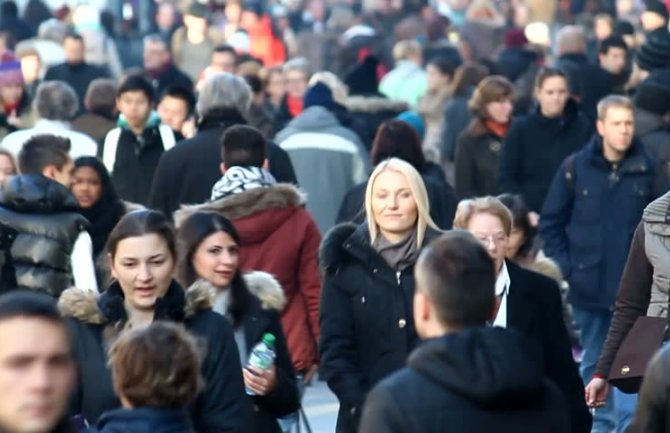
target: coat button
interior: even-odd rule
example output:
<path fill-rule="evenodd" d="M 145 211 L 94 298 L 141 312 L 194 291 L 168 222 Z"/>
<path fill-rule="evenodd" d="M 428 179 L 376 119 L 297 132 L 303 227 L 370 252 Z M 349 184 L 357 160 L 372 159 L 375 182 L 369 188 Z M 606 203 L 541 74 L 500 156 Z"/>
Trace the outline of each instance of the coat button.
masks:
<path fill-rule="evenodd" d="M 357 409 L 358 408 L 354 407 L 350 409 L 350 415 L 354 416 L 355 414 L 356 416 Z"/>
<path fill-rule="evenodd" d="M 361 302 L 363 305 L 366 301 L 365 296 L 362 296 L 361 298 Z"/>
<path fill-rule="evenodd" d="M 378 273 L 378 268 L 374 268 L 373 270 L 373 274 L 374 272 L 375 274 Z"/>
<path fill-rule="evenodd" d="M 405 327 L 406 325 L 406 320 L 404 319 L 400 319 L 398 322 L 399 329 L 400 327 L 401 329 Z"/>

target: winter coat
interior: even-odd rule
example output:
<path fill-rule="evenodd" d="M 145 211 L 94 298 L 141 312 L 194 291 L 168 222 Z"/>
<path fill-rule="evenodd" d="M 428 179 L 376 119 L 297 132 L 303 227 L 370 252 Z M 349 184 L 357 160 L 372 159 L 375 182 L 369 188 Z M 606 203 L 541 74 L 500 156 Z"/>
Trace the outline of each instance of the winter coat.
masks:
<path fill-rule="evenodd" d="M 92 81 L 99 78 L 109 78 L 110 76 L 106 68 L 84 62 L 79 64 L 70 64 L 66 62 L 59 65 L 53 66 L 48 69 L 43 79 L 44 82 L 57 80 L 65 82 L 71 86 L 77 95 L 79 102 L 79 109 L 77 114 L 83 113 L 85 109 L 84 101 L 87 90 Z"/>
<path fill-rule="evenodd" d="M 638 397 L 636 410 L 634 419 L 628 430 L 631 433 L 660 433 L 670 431 L 670 421 L 667 416 L 670 411 L 670 369 L 670 348 L 665 345 L 652 359 L 648 365 Z"/>
<path fill-rule="evenodd" d="M 450 98 L 450 92 L 448 87 L 437 92 L 426 92 L 421 98 L 418 105 L 418 111 L 424 120 L 426 128 L 425 136 L 423 140 L 423 146 L 424 152 L 429 160 L 436 162 L 442 161 L 440 153 L 442 146 L 442 139 L 444 131 L 444 119 L 443 112 Z"/>
<path fill-rule="evenodd" d="M 320 236 L 317 227 L 309 213 L 304 208 L 304 195 L 295 187 L 289 184 L 280 184 L 265 188 L 257 188 L 212 202 L 194 206 L 185 206 L 174 214 L 177 226 L 192 214 L 201 211 L 213 211 L 221 214 L 233 222 L 241 238 L 240 268 L 244 270 L 258 270 L 270 273 L 280 282 L 287 300 L 282 316 L 282 323 L 294 367 L 299 372 L 303 372 L 317 363 L 316 343 L 319 335 L 318 314 L 321 280 L 318 270 L 317 259 Z"/>
<path fill-rule="evenodd" d="M 349 189 L 365 179 L 369 166 L 369 158 L 357 135 L 352 131 L 342 126 L 332 112 L 322 106 L 311 106 L 290 122 L 287 127 L 278 133 L 275 138 L 280 147 L 288 153 L 300 184 L 308 195 L 307 208 L 314 218 L 321 232 L 324 233 L 334 225 L 337 215 L 339 204 Z"/>
<path fill-rule="evenodd" d="M 163 93 L 168 87 L 182 87 L 188 89 L 193 89 L 194 85 L 192 80 L 183 72 L 173 64 L 169 64 L 161 71 L 152 72 L 150 71 L 145 71 L 145 74 L 152 83 L 158 95 Z"/>
<path fill-rule="evenodd" d="M 98 146 L 102 146 L 107 133 L 117 126 L 116 119 L 107 117 L 102 115 L 88 112 L 81 115 L 71 123 L 73 129 L 89 136 L 97 142 Z"/>
<path fill-rule="evenodd" d="M 384 95 L 390 99 L 404 101 L 412 107 L 416 107 L 421 96 L 426 92 L 427 86 L 427 80 L 426 73 L 421 66 L 410 61 L 402 60 L 397 62 L 395 68 L 382 78 L 379 85 L 379 91 Z"/>
<path fill-rule="evenodd" d="M 409 105 L 403 101 L 391 100 L 386 98 L 381 95 L 369 95 L 367 96 L 351 96 L 347 98 L 345 105 L 348 111 L 366 130 L 365 136 L 369 137 L 369 143 L 363 142 L 367 150 L 370 150 L 372 146 L 372 141 L 376 135 L 379 127 L 384 121 L 394 118 L 399 114 L 409 109 Z"/>
<path fill-rule="evenodd" d="M 565 401 L 556 386 L 546 378 L 534 351 L 535 347 L 519 334 L 502 328 L 473 328 L 425 341 L 409 358 L 407 366 L 383 381 L 371 392 L 365 404 L 360 431 L 382 433 L 402 432 L 425 433 L 461 433 L 484 432 L 509 433 L 567 433 L 571 431 L 567 417 Z"/>
<path fill-rule="evenodd" d="M 459 32 L 460 40 L 467 43 L 472 53 L 472 58 L 474 61 L 493 60 L 495 55 L 502 45 L 505 29 L 505 20 L 500 14 L 489 19 L 479 19 L 468 17 Z"/>
<path fill-rule="evenodd" d="M 13 265 L 16 282 L 19 287 L 48 293 L 55 297 L 72 284 L 71 254 L 78 237 L 87 228 L 88 222 L 78 212 L 78 203 L 73 194 L 64 186 L 41 175 L 28 174 L 16 176 L 0 186 L 0 226 L 5 237 L 3 245 Z"/>
<path fill-rule="evenodd" d="M 24 19 L 17 17 L 6 16 L 4 17 L 0 17 L 0 31 L 9 33 L 11 43 L 15 43 L 30 39 L 35 35 L 33 30 Z"/>
<path fill-rule="evenodd" d="M 287 302 L 281 286 L 273 276 L 264 272 L 255 272 L 245 273 L 243 277 L 247 290 L 247 295 L 239 327 L 243 330 L 246 353 L 240 363 L 245 364 L 253 348 L 262 338 L 265 333 L 269 333 L 276 337 L 275 346 L 276 385 L 273 391 L 264 396 L 257 395 L 248 397 L 253 409 L 253 427 L 250 432 L 259 433 L 278 433 L 282 432 L 276 420 L 297 411 L 300 405 L 295 375 L 287 345 L 281 325 L 280 315 Z M 198 280 L 192 287 L 203 286 L 214 293 L 218 290 L 203 280 Z"/>
<path fill-rule="evenodd" d="M 646 205 L 654 199 L 657 187 L 656 169 L 640 143 L 635 140 L 622 162 L 615 165 L 604 159 L 602 138 L 595 134 L 593 138 L 584 148 L 568 158 L 561 166 L 555 176 L 543 207 L 539 228 L 541 237 L 545 242 L 544 250 L 547 256 L 556 260 L 570 286 L 569 300 L 573 306 L 588 309 L 610 310 L 613 304 L 634 231 Z"/>
<path fill-rule="evenodd" d="M 154 320 L 164 320 L 181 323 L 207 346 L 202 372 L 206 384 L 205 388 L 189 408 L 190 417 L 196 431 L 203 433 L 235 432 L 246 431 L 251 414 L 244 392 L 239 357 L 231 326 L 224 317 L 212 311 L 212 295 L 205 289 L 184 291 L 179 285 L 173 282 L 164 296 L 157 301 Z M 82 414 L 89 424 L 97 423 L 104 412 L 118 408 L 120 404 L 113 388 L 111 371 L 107 363 L 107 349 L 116 335 L 125 328 L 127 319 L 121 287 L 115 282 L 98 296 L 94 293 L 74 288 L 64 291 L 58 304 L 62 315 L 68 319 L 74 342 L 74 355 L 79 367 L 79 382 L 72 398 L 71 415 Z"/>
<path fill-rule="evenodd" d="M 561 118 L 548 118 L 542 115 L 539 107 L 530 115 L 514 120 L 504 140 L 500 161 L 498 176 L 498 192 L 521 194 L 531 211 L 540 212 L 555 173 L 566 157 L 582 148 L 589 140 L 593 133 L 593 123 L 585 118 L 579 111 L 576 103 L 569 101 Z"/>
<path fill-rule="evenodd" d="M 96 156 L 98 149 L 97 143 L 89 136 L 73 130 L 68 122 L 44 119 L 38 119 L 33 128 L 16 130 L 5 137 L 2 141 L 2 147 L 10 152 L 17 158 L 24 144 L 31 138 L 38 135 L 49 134 L 64 137 L 70 139 L 70 146 L 69 155 L 73 160 L 83 156 Z"/>
<path fill-rule="evenodd" d="M 148 125 L 138 137 L 130 128 L 120 127 L 111 130 L 107 135 L 103 144 L 99 149 L 99 153 L 112 177 L 112 181 L 119 197 L 124 200 L 146 205 L 148 201 L 150 190 L 156 169 L 163 153 L 173 147 L 175 143 L 175 137 L 170 128 L 165 125 L 148 126 Z M 107 146 L 112 146 L 116 143 L 116 151 L 111 148 L 107 150 Z"/>
<path fill-rule="evenodd" d="M 217 46 L 223 43 L 225 39 L 222 31 L 217 28 L 213 27 L 208 28 L 203 42 L 195 46 L 190 43 L 187 38 L 187 30 L 184 25 L 175 31 L 171 39 L 171 44 L 173 56 L 175 63 L 191 80 L 196 81 L 205 68 L 210 65 L 211 54 Z"/>
<path fill-rule="evenodd" d="M 634 112 L 635 116 L 635 134 L 643 145 L 645 150 L 662 172 L 666 179 L 670 178 L 670 132 L 667 128 L 662 116 L 636 107 Z"/>
<path fill-rule="evenodd" d="M 183 141 L 169 151 L 163 154 L 156 169 L 149 199 L 149 207 L 170 215 L 183 204 L 193 204 L 202 203 L 210 199 L 213 185 L 221 178 L 220 164 L 221 160 L 220 138 L 227 127 L 240 124 L 246 124 L 246 120 L 235 110 L 216 110 L 206 115 L 199 125 L 197 134 L 193 137 Z M 297 183 L 291 162 L 287 154 L 273 143 L 268 143 L 268 159 L 271 173 L 278 182 Z"/>
<path fill-rule="evenodd" d="M 77 29 L 84 39 L 85 53 L 85 60 L 87 63 L 107 69 L 111 76 L 117 79 L 123 74 L 123 68 L 116 45 L 115 41 L 106 34 L 102 27 L 97 28 L 85 29 Z"/>
<path fill-rule="evenodd" d="M 589 433 L 591 428 L 591 418 L 584 399 L 583 384 L 576 365 L 573 360 L 569 338 L 563 318 L 561 294 L 557 283 L 552 279 L 540 274 L 524 269 L 508 260 L 506 264 L 510 281 L 507 303 L 507 328 L 515 330 L 525 335 L 540 348 L 544 370 L 544 376 L 551 380 L 561 391 L 566 401 L 572 433 Z"/>
<path fill-rule="evenodd" d="M 451 100 L 446 105 L 443 113 L 444 117 L 444 126 L 442 140 L 442 145 L 440 154 L 443 161 L 454 161 L 458 139 L 472 121 L 472 114 L 468 107 L 468 103 L 475 88 L 469 88 L 465 94 L 453 96 Z"/>
<path fill-rule="evenodd" d="M 491 195 L 495 195 L 497 191 L 496 181 L 502 144 L 502 138 L 493 133 L 480 119 L 474 119 L 463 134 L 458 139 L 455 155 L 455 188 L 457 196 L 461 199 Z"/>
<path fill-rule="evenodd" d="M 406 357 L 418 343 L 412 313 L 412 301 L 414 293 L 414 277 L 412 265 L 401 272 L 392 269 L 387 263 L 372 247 L 367 225 L 342 224 L 335 227 L 326 235 L 320 249 L 320 263 L 322 267 L 323 279 L 320 320 L 321 334 L 319 345 L 321 360 L 320 374 L 337 397 L 340 404 L 336 432 L 341 433 L 357 431 L 362 406 L 367 394 L 378 382 L 405 365 Z M 436 233 L 428 230 L 424 245 L 429 243 Z"/>
<path fill-rule="evenodd" d="M 121 408 L 108 411 L 102 415 L 95 429 L 91 429 L 86 433 L 119 433 L 123 432 L 142 433 L 196 433 L 186 411 L 171 409 L 162 409 L 147 407 L 142 407 L 138 408 L 130 409 Z"/>
<path fill-rule="evenodd" d="M 435 180 L 432 176 L 421 174 L 428 194 L 428 202 L 430 206 L 430 214 L 436 225 L 442 229 L 450 229 L 452 228 L 457 202 L 456 196 L 454 190 L 448 183 Z M 368 182 L 366 181 L 357 185 L 348 191 L 343 199 L 338 212 L 337 223 L 348 222 L 353 222 L 357 224 L 362 224 L 365 220 L 365 192 Z"/>
<path fill-rule="evenodd" d="M 495 66 L 496 73 L 508 78 L 509 81 L 513 83 L 515 88 L 514 113 L 523 115 L 528 113 L 533 103 L 533 99 L 535 88 L 535 81 L 540 65 L 538 53 L 528 49 L 516 47 L 504 48 L 499 54 Z"/>
<path fill-rule="evenodd" d="M 598 65 L 591 64 L 585 54 L 564 54 L 558 58 L 554 66 L 559 69 L 565 72 L 568 77 L 570 90 L 570 94 L 578 100 L 582 106 L 585 114 L 589 119 L 593 120 L 597 119 L 597 105 L 600 100 L 613 92 L 612 81 L 607 72 Z"/>

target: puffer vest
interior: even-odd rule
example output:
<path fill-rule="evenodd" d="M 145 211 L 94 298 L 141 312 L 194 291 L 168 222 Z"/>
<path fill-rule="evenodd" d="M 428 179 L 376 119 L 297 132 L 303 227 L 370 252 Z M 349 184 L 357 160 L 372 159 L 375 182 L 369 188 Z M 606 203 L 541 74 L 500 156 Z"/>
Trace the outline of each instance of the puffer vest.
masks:
<path fill-rule="evenodd" d="M 653 276 L 650 301 L 647 312 L 647 316 L 667 318 L 668 299 L 670 288 L 670 191 L 647 206 L 643 214 L 643 218 L 645 241 L 645 253 L 649 262 L 653 268 Z"/>
<path fill-rule="evenodd" d="M 47 293 L 58 298 L 62 292 L 73 284 L 72 270 L 70 261 L 74 245 L 80 233 L 85 230 L 88 224 L 87 220 L 76 212 L 76 199 L 65 187 L 41 176 L 31 175 L 23 175 L 3 185 L 0 194 L 0 225 L 9 230 L 10 244 L 7 249 L 13 265 L 17 287 Z"/>

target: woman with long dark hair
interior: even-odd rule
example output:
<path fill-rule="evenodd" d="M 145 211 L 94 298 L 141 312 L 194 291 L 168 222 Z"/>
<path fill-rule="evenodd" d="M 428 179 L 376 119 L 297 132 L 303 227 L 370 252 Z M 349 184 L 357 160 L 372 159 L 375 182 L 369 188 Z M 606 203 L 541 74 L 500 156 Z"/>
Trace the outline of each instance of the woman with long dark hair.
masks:
<path fill-rule="evenodd" d="M 298 391 L 290 357 L 282 329 L 279 316 L 286 302 L 282 288 L 272 275 L 262 272 L 252 272 L 243 275 L 240 269 L 240 238 L 232 223 L 220 214 L 212 212 L 197 212 L 186 219 L 178 229 L 179 260 L 177 278 L 189 291 L 202 286 L 215 294 L 214 311 L 226 317 L 233 327 L 241 364 L 247 366 L 250 352 L 266 333 L 274 335 L 276 357 L 274 366 L 268 370 L 258 370 L 248 367 L 244 369 L 244 384 L 256 394 L 250 398 L 255 409 L 252 432 L 265 433 L 281 432 L 277 419 L 297 411 L 299 407 Z"/>

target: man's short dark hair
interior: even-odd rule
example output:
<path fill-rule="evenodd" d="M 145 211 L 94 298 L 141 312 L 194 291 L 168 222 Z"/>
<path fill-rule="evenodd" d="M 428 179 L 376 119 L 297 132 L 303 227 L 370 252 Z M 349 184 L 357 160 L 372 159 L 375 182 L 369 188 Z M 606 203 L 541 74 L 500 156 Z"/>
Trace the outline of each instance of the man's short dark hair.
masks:
<path fill-rule="evenodd" d="M 117 91 L 117 97 L 119 97 L 123 94 L 129 92 L 143 92 L 151 104 L 155 103 L 156 95 L 153 85 L 144 77 L 138 74 L 134 74 L 126 77 L 121 83 Z"/>
<path fill-rule="evenodd" d="M 65 320 L 58 311 L 55 300 L 49 295 L 37 292 L 24 290 L 16 290 L 0 295 L 0 322 L 18 317 L 38 318 L 50 321 L 65 326 Z"/>
<path fill-rule="evenodd" d="M 161 95 L 161 100 L 167 96 L 177 99 L 181 100 L 187 105 L 188 116 L 193 115 L 195 108 L 196 100 L 194 92 L 190 89 L 186 88 L 182 86 L 169 86 Z"/>
<path fill-rule="evenodd" d="M 250 167 L 262 167 L 266 157 L 266 141 L 263 136 L 256 128 L 245 125 L 236 125 L 227 129 L 224 133 L 221 139 L 221 154 L 222 160 L 226 167 L 230 168 L 235 166 Z"/>
<path fill-rule="evenodd" d="M 243 77 L 249 86 L 253 94 L 260 94 L 263 90 L 263 85 L 261 80 L 258 76 L 254 75 L 244 75 Z"/>
<path fill-rule="evenodd" d="M 116 92 L 116 83 L 114 79 L 99 78 L 92 81 L 89 86 L 86 93 L 85 98 L 88 110 L 92 113 L 102 115 L 108 117 L 113 117 L 116 106 L 115 96 Z"/>
<path fill-rule="evenodd" d="M 220 44 L 215 47 L 213 51 L 215 53 L 228 53 L 232 55 L 237 59 L 237 54 L 235 50 L 231 45 L 225 44 Z"/>
<path fill-rule="evenodd" d="M 483 246 L 468 232 L 461 230 L 454 230 L 443 235 L 429 244 L 421 254 L 416 265 L 417 273 L 417 288 L 431 299 L 439 321 L 446 326 L 460 328 L 484 325 L 492 316 L 495 299 L 494 291 L 496 278 L 493 261 Z"/>
<path fill-rule="evenodd" d="M 625 41 L 622 36 L 618 35 L 613 35 L 604 39 L 600 44 L 598 50 L 599 54 L 607 54 L 611 48 L 618 48 L 622 49 L 627 52 L 628 51 L 628 47 Z"/>
<path fill-rule="evenodd" d="M 64 137 L 46 134 L 34 136 L 27 140 L 19 153 L 18 159 L 19 169 L 22 174 L 41 174 L 46 167 L 53 165 L 60 171 L 71 160 L 69 153 L 71 145 L 69 139 Z"/>

